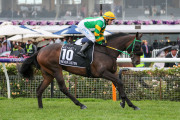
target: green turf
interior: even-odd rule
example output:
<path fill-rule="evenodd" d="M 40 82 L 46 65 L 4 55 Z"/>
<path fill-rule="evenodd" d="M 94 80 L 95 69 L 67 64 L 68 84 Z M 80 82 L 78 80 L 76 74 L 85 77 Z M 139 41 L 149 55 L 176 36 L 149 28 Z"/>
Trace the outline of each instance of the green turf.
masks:
<path fill-rule="evenodd" d="M 43 99 L 44 107 L 43 109 L 38 109 L 37 105 L 37 101 L 36 99 L 28 98 L 22 98 L 12 99 L 0 98 L 0 120 L 180 120 L 180 102 L 164 101 L 133 101 L 134 104 L 141 108 L 141 110 L 137 111 L 135 111 L 127 106 L 123 109 L 119 106 L 119 101 L 115 102 L 111 100 L 91 99 L 78 99 L 89 108 L 85 109 L 87 110 L 82 110 L 77 106 L 72 103 L 69 99 Z"/>

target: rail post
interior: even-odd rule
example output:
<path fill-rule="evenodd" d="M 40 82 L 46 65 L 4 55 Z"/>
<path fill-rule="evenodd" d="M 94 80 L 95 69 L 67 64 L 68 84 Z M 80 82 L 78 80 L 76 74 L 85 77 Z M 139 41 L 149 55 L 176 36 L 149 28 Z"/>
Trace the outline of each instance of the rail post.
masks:
<path fill-rule="evenodd" d="M 7 88 L 8 96 L 9 100 L 11 96 L 10 93 L 10 87 L 9 78 L 6 67 L 5 68 L 5 63 L 2 63 L 5 75 L 7 83 Z"/>
<path fill-rule="evenodd" d="M 112 97 L 113 101 L 116 101 L 116 89 L 114 84 L 112 82 Z"/>

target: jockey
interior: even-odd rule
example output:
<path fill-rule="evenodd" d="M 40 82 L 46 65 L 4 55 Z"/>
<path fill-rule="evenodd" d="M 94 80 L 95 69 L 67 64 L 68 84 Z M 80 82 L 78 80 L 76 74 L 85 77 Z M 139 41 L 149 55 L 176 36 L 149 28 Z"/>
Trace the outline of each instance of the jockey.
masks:
<path fill-rule="evenodd" d="M 79 31 L 85 35 L 88 39 L 88 41 L 83 45 L 81 49 L 77 54 L 83 57 L 86 57 L 84 53 L 84 51 L 89 47 L 87 46 L 91 46 L 95 43 L 93 42 L 97 42 L 99 44 L 103 44 L 104 38 L 104 32 L 107 24 L 108 25 L 112 24 L 112 22 L 115 18 L 115 15 L 111 12 L 110 11 L 106 12 L 103 16 L 97 17 L 90 17 L 86 18 L 79 22 L 78 27 Z"/>

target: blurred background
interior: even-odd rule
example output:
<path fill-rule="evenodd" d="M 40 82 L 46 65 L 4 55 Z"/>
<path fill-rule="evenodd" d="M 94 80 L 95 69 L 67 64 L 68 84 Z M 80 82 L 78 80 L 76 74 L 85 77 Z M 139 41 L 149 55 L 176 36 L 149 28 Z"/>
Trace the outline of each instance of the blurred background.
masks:
<path fill-rule="evenodd" d="M 100 12 L 100 5 L 102 5 L 102 12 L 111 11 L 115 13 L 118 19 L 127 20 L 141 19 L 145 20 L 154 19 L 180 19 L 180 0 L 0 0 L 0 19 L 3 20 L 21 20 L 25 19 L 34 20 L 79 20 L 85 17 L 92 16 L 99 16 Z"/>
<path fill-rule="evenodd" d="M 141 30 L 144 34 L 142 39 L 148 41 L 148 43 L 152 45 L 156 41 L 160 42 L 158 43 L 164 42 L 168 45 L 174 45 L 178 43 L 180 46 L 180 36 L 179 32 L 180 18 L 180 0 L 0 0 L 0 24 L 5 21 L 9 21 L 16 25 L 28 25 L 32 26 L 37 25 L 41 26 L 41 28 L 50 32 L 55 32 L 67 26 L 64 25 L 70 25 L 74 24 L 77 25 L 79 21 L 86 17 L 94 17 L 99 16 L 107 11 L 112 11 L 116 15 L 116 19 L 114 22 L 115 26 L 106 27 L 111 32 L 124 32 L 128 33 L 133 34 L 138 31 L 138 27 L 134 29 L 134 25 L 138 24 L 138 25 L 147 27 L 150 25 L 156 24 L 156 27 L 153 26 L 148 32 Z M 169 26 L 165 26 L 165 30 L 161 25 L 167 25 L 174 25 L 172 29 L 169 29 Z M 143 23 L 139 23 L 139 21 L 143 21 Z M 50 26 L 45 27 L 49 24 Z M 131 27 L 127 25 L 132 25 Z M 176 29 L 176 31 L 171 31 Z M 157 33 L 157 29 L 159 30 Z M 130 30 L 133 29 L 133 31 Z"/>

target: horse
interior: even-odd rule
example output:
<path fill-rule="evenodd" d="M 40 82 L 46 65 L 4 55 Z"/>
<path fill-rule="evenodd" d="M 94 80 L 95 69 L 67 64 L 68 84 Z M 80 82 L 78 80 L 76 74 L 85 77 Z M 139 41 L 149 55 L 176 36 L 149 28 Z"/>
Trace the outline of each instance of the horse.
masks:
<path fill-rule="evenodd" d="M 106 37 L 107 42 L 105 47 L 101 45 L 95 44 L 94 46 L 93 61 L 90 65 L 92 78 L 103 78 L 110 81 L 114 84 L 120 95 L 122 100 L 122 102 L 120 102 L 120 105 L 123 109 L 125 106 L 125 102 L 127 102 L 128 106 L 133 108 L 135 110 L 139 110 L 139 108 L 132 103 L 127 97 L 123 89 L 123 84 L 122 82 L 115 73 L 116 73 L 117 68 L 117 64 L 116 62 L 117 58 L 122 52 L 126 50 L 131 58 L 133 63 L 131 64 L 136 65 L 140 63 L 140 56 L 143 54 L 141 48 L 141 42 L 140 38 L 143 36 L 137 32 L 136 35 L 131 35 L 124 33 L 117 33 Z M 33 77 L 33 67 L 40 69 L 43 77 L 43 79 L 42 83 L 38 86 L 37 91 L 38 106 L 39 108 L 43 108 L 42 98 L 42 94 L 44 91 L 49 85 L 53 80 L 55 78 L 57 82 L 61 92 L 62 92 L 73 101 L 75 105 L 80 106 L 81 109 L 86 109 L 87 107 L 76 99 L 72 94 L 70 94 L 65 84 L 65 83 L 62 70 L 64 70 L 74 74 L 86 77 L 88 77 L 87 73 L 86 68 L 82 68 L 62 65 L 59 64 L 59 58 L 62 45 L 58 43 L 56 43 L 45 47 L 41 49 L 31 56 L 25 60 L 19 70 L 20 74 L 24 77 L 30 79 Z"/>

